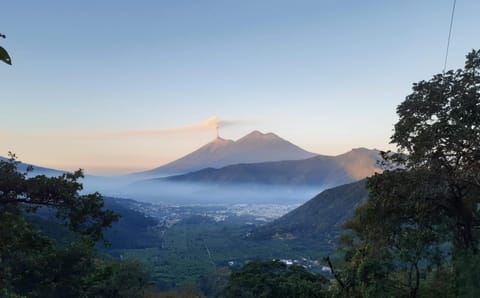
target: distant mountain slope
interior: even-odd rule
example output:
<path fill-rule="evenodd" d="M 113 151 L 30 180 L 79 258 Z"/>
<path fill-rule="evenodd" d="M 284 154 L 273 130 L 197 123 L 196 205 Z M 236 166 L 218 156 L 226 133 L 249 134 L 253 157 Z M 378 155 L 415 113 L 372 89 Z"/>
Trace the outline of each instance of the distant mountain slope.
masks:
<path fill-rule="evenodd" d="M 262 133 L 258 131 L 254 131 L 249 134 L 236 141 L 222 139 L 218 138 L 195 151 L 177 160 L 163 166 L 137 174 L 152 176 L 160 176 L 164 175 L 184 173 L 206 168 L 218 168 L 229 165 L 243 163 L 253 163 L 271 161 L 294 160 L 300 160 L 315 156 L 316 154 L 306 151 L 272 133 Z"/>
<path fill-rule="evenodd" d="M 253 238 L 264 239 L 292 239 L 296 238 L 307 239 L 315 239 L 334 240 L 335 236 L 341 231 L 341 227 L 344 222 L 353 216 L 355 209 L 368 199 L 368 193 L 366 189 L 365 179 L 357 182 L 336 187 L 322 192 L 304 204 L 276 220 L 264 226 L 258 228 L 253 234 Z"/>
<path fill-rule="evenodd" d="M 42 167 L 21 162 L 17 165 L 17 170 L 21 172 L 26 172 L 27 168 L 31 166 L 34 169 L 27 175 L 32 176 L 43 175 L 51 177 L 54 176 L 59 176 L 66 172 L 63 171 L 47 168 Z M 0 161 L 7 161 L 10 159 L 3 157 L 0 156 Z"/>
<path fill-rule="evenodd" d="M 349 182 L 352 180 L 346 172 L 338 165 L 334 159 L 330 157 L 320 156 L 298 161 L 284 161 L 233 165 L 218 169 L 209 168 L 183 175 L 173 176 L 164 179 L 172 182 L 188 182 L 203 183 L 226 184 L 244 183 L 265 184 L 298 185 L 317 185 L 332 184 L 336 185 Z"/>
<path fill-rule="evenodd" d="M 359 180 L 382 170 L 377 167 L 377 162 L 380 158 L 378 151 L 359 148 L 338 156 L 317 156 L 302 160 L 271 162 L 233 165 L 217 169 L 210 168 L 191 173 L 164 178 L 164 180 L 174 182 L 187 182 L 221 184 L 247 183 L 264 184 L 299 185 L 313 185 L 325 187 L 331 187 Z"/>

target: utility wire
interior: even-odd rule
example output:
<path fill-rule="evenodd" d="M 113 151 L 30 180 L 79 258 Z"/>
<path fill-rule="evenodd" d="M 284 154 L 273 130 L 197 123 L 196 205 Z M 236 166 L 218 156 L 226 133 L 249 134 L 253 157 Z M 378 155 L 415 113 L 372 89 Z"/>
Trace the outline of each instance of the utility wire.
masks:
<path fill-rule="evenodd" d="M 447 43 L 445 57 L 443 70 L 443 74 L 445 74 L 448 59 L 449 49 L 451 38 L 453 23 L 455 10 L 456 4 L 456 0 L 454 0 L 453 3 L 452 11 L 451 15 L 449 31 Z"/>

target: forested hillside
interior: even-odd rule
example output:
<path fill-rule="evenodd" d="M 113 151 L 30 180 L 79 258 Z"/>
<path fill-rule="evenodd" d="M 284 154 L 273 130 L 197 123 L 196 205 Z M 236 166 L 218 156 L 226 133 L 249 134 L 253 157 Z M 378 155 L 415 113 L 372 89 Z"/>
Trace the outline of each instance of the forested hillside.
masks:
<path fill-rule="evenodd" d="M 316 239 L 320 241 L 328 242 L 334 247 L 336 243 L 335 239 L 342 230 L 342 225 L 353 216 L 355 209 L 367 200 L 368 195 L 364 179 L 361 181 L 329 189 L 324 191 L 296 209 L 269 224 L 258 228 L 254 233 L 253 237 L 257 238 L 298 239 Z"/>

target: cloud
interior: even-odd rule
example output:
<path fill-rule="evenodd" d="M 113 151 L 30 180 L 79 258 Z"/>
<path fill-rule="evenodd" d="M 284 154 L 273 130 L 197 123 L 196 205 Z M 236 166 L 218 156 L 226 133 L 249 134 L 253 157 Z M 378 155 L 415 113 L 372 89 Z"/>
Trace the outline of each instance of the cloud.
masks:
<path fill-rule="evenodd" d="M 101 133 L 94 136 L 99 137 L 126 137 L 149 136 L 159 136 L 171 134 L 182 133 L 190 133 L 213 130 L 220 128 L 228 127 L 240 124 L 243 121 L 233 120 L 224 120 L 219 118 L 215 116 L 207 119 L 203 121 L 196 124 L 172 128 L 161 129 L 153 130 L 140 130 L 124 131 Z"/>
<path fill-rule="evenodd" d="M 206 131 L 211 130 L 215 130 L 219 126 L 221 122 L 220 118 L 216 117 L 212 117 L 208 119 L 196 124 L 178 127 L 161 129 L 147 130 L 140 130 L 118 131 L 97 133 L 92 135 L 94 137 L 98 137 L 102 138 L 107 137 L 127 137 L 150 136 L 159 136 L 180 133 L 188 133 Z"/>
<path fill-rule="evenodd" d="M 211 128 L 215 129 L 216 128 L 223 128 L 238 125 L 244 123 L 245 123 L 245 121 L 239 120 L 225 120 L 215 116 L 208 119 L 204 121 L 199 124 L 199 127 Z"/>
<path fill-rule="evenodd" d="M 240 120 L 225 120 L 215 116 L 207 119 L 196 124 L 178 127 L 161 129 L 141 130 L 110 131 L 102 132 L 94 132 L 90 133 L 84 132 L 76 132 L 56 134 L 16 134 L 0 133 L 0 136 L 17 136 L 30 137 L 53 138 L 82 139 L 94 139 L 117 138 L 149 137 L 166 136 L 181 133 L 193 133 L 198 132 L 213 131 L 220 128 L 235 126 L 244 122 Z"/>

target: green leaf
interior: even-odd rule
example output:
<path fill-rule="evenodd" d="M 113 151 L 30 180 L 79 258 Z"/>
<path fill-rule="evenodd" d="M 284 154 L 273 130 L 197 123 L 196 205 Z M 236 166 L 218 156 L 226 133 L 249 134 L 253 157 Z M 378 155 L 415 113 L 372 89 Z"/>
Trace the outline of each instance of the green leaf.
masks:
<path fill-rule="evenodd" d="M 12 64 L 11 61 L 11 59 L 7 51 L 2 47 L 0 47 L 0 60 L 10 65 Z"/>

